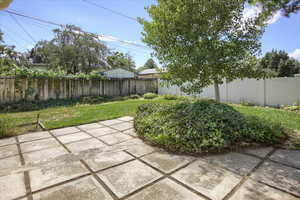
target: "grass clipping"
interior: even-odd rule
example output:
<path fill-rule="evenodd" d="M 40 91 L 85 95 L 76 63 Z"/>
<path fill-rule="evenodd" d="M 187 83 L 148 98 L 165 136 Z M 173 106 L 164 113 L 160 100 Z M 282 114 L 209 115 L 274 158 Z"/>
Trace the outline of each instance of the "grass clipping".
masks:
<path fill-rule="evenodd" d="M 279 124 L 269 122 L 253 117 L 246 116 L 237 111 L 232 107 L 226 104 L 218 103 L 212 100 L 197 100 L 195 101 L 179 101 L 175 103 L 165 104 L 146 104 L 139 107 L 137 113 L 134 123 L 136 129 L 139 136 L 154 144 L 162 147 L 170 151 L 181 153 L 193 153 L 216 152 L 226 149 L 230 149 L 247 144 L 265 144 L 267 145 L 283 143 L 287 138 L 283 127 Z"/>

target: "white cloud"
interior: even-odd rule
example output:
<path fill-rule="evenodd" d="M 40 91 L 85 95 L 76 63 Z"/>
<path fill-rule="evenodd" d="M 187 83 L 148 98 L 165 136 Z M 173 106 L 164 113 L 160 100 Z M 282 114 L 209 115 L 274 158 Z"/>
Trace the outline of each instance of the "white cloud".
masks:
<path fill-rule="evenodd" d="M 245 7 L 243 15 L 244 15 L 245 20 L 257 17 L 262 11 L 262 6 L 258 4 L 254 6 L 249 6 L 249 5 Z M 272 16 L 268 19 L 266 23 L 268 24 L 272 24 L 276 22 L 283 16 L 282 11 L 275 11 Z"/>
<path fill-rule="evenodd" d="M 296 49 L 295 51 L 289 54 L 289 56 L 299 61 L 300 61 L 300 49 Z"/>
<path fill-rule="evenodd" d="M 30 44 L 26 46 L 26 49 L 31 49 L 35 46 L 31 44 Z"/>

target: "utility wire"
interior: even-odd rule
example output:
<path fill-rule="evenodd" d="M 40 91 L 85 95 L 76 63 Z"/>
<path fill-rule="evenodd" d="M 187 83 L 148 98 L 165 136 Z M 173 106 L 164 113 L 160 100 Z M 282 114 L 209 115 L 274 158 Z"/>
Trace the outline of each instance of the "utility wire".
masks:
<path fill-rule="evenodd" d="M 97 7 L 108 11 L 115 14 L 123 17 L 134 21 L 137 22 L 139 21 L 135 18 L 122 13 L 118 11 L 112 10 L 114 9 L 107 8 L 103 6 L 102 6 L 99 4 L 86 0 L 81 0 L 84 2 L 88 4 L 93 5 Z"/>
<path fill-rule="evenodd" d="M 11 17 L 16 23 L 27 35 L 27 36 L 31 38 L 34 43 L 36 43 L 36 41 L 33 37 L 22 25 L 17 19 L 18 18 L 14 17 L 11 13 L 10 15 Z"/>
<path fill-rule="evenodd" d="M 146 49 L 150 50 L 150 48 L 146 46 L 139 44 L 134 43 L 134 42 L 122 40 L 115 37 L 103 35 L 104 34 L 93 34 L 97 39 L 102 38 L 106 38 L 106 39 L 114 41 L 128 45 L 129 45 Z M 28 15 L 20 14 L 20 13 L 9 10 L 4 10 L 4 12 L 10 13 L 10 14 L 19 16 L 30 19 L 34 20 L 48 24 L 51 24 L 63 28 L 66 26 L 61 24 L 60 24 L 50 21 L 45 20 L 35 17 L 30 16 Z M 82 32 L 85 33 L 91 34 L 92 33 L 86 32 Z"/>

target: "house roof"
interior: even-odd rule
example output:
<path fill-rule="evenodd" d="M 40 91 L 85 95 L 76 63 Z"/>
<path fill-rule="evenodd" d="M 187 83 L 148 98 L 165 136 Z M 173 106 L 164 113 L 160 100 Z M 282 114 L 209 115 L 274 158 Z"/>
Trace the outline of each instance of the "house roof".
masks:
<path fill-rule="evenodd" d="M 138 74 L 140 75 L 153 74 L 161 73 L 155 69 L 146 69 L 142 71 Z"/>
<path fill-rule="evenodd" d="M 109 72 L 120 71 L 134 73 L 132 72 L 131 71 L 120 68 L 115 68 L 117 69 L 111 69 L 103 72 L 105 73 Z"/>

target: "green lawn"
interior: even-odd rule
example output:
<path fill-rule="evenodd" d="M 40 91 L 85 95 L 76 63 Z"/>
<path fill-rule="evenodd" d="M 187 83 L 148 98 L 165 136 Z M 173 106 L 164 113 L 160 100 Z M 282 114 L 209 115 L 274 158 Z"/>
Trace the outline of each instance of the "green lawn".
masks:
<path fill-rule="evenodd" d="M 145 99 L 131 100 L 115 101 L 107 103 L 98 104 L 92 105 L 85 105 L 69 106 L 57 107 L 49 108 L 37 111 L 21 112 L 2 114 L 0 114 L 0 118 L 5 116 L 13 120 L 18 124 L 31 123 L 36 121 L 37 114 L 40 114 L 41 120 L 46 127 L 50 129 L 64 127 L 105 120 L 111 119 L 127 115 L 134 116 L 137 107 L 142 104 L 153 102 L 159 103 L 170 102 L 170 101 L 159 98 L 152 100 L 143 100 Z M 253 115 L 268 120 L 282 123 L 286 127 L 292 129 L 300 130 L 300 114 L 282 110 L 270 108 L 252 107 L 248 107 L 237 105 L 232 105 L 239 111 L 247 115 Z M 23 132 L 28 130 L 24 129 L 18 129 L 18 132 Z"/>

